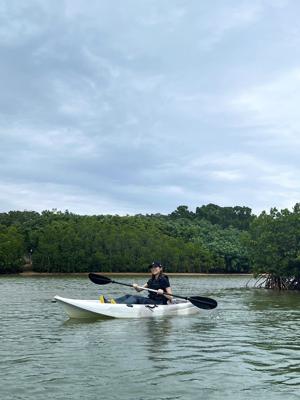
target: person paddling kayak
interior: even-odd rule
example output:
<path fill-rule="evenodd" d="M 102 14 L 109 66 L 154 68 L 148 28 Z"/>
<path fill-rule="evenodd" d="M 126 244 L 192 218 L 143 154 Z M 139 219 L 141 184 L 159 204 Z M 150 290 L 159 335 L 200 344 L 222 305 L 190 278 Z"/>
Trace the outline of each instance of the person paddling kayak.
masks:
<path fill-rule="evenodd" d="M 163 274 L 163 268 L 162 264 L 158 261 L 153 261 L 149 266 L 151 273 L 151 277 L 143 287 L 155 290 L 159 293 L 149 292 L 148 297 L 127 294 L 127 295 L 108 301 L 102 296 L 100 298 L 100 302 L 108 302 L 122 304 L 152 304 L 163 305 L 170 304 L 172 301 L 172 292 L 169 281 L 168 276 Z M 134 283 L 133 286 L 138 293 L 142 291 L 137 284 Z"/>

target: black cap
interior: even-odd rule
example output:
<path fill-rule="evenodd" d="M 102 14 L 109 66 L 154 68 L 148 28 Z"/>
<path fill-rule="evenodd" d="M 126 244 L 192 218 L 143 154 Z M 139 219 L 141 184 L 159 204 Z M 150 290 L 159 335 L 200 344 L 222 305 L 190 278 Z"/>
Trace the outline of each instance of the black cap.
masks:
<path fill-rule="evenodd" d="M 154 261 L 149 265 L 149 269 L 153 267 L 158 267 L 163 268 L 162 264 L 158 261 Z"/>

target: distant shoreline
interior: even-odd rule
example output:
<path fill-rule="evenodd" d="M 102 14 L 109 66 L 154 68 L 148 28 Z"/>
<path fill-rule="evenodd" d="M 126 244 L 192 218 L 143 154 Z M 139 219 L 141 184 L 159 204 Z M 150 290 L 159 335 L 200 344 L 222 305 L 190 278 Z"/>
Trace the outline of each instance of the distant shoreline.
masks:
<path fill-rule="evenodd" d="M 29 271 L 25 271 L 17 274 L 11 274 L 8 276 L 21 276 L 23 277 L 38 276 L 87 276 L 89 272 L 73 273 L 55 273 L 41 272 Z M 171 273 L 165 272 L 169 276 L 195 276 L 193 277 L 201 276 L 205 277 L 206 276 L 254 276 L 250 273 L 227 273 L 229 274 L 221 273 L 214 273 L 216 274 L 210 273 Z M 95 272 L 100 275 L 119 276 L 147 276 L 150 274 L 146 272 L 106 272 L 100 271 L 102 272 Z"/>

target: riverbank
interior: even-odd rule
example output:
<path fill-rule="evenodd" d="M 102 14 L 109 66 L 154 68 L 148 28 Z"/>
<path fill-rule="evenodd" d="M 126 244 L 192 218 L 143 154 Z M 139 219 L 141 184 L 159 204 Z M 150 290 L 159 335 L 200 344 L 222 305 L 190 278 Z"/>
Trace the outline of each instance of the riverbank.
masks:
<path fill-rule="evenodd" d="M 88 276 L 88 272 L 78 273 L 53 273 L 29 271 L 25 271 L 18 274 L 11 274 L 16 275 L 27 277 L 28 276 Z M 240 273 L 229 274 L 219 273 L 214 274 L 208 273 L 167 273 L 168 276 L 187 276 L 191 277 L 204 276 L 251 276 L 254 274 L 244 273 L 246 274 Z M 137 272 L 106 272 L 100 271 L 102 272 L 95 272 L 102 275 L 117 276 L 147 276 L 150 274 L 146 272 L 145 273 Z"/>

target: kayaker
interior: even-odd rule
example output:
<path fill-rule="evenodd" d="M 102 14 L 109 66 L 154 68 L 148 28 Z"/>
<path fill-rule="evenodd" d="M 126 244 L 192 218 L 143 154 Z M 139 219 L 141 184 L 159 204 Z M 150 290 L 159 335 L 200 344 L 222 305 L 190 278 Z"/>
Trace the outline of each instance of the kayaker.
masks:
<path fill-rule="evenodd" d="M 155 290 L 159 293 L 148 292 L 148 297 L 133 295 L 128 294 L 111 301 L 107 301 L 103 297 L 103 302 L 109 302 L 123 304 L 158 304 L 156 305 L 165 304 L 170 304 L 172 301 L 172 292 L 169 281 L 168 276 L 163 274 L 163 268 L 162 264 L 158 261 L 153 261 L 149 266 L 151 277 L 142 287 Z M 133 286 L 138 293 L 142 291 L 136 283 L 134 283 Z"/>
<path fill-rule="evenodd" d="M 159 293 L 148 292 L 148 298 L 146 299 L 155 302 L 152 304 L 167 304 L 172 301 L 172 297 L 163 295 L 166 294 L 171 295 L 172 291 L 170 286 L 169 279 L 167 275 L 163 274 L 163 267 L 161 263 L 157 261 L 153 261 L 149 266 L 151 273 L 151 277 L 143 287 L 155 290 Z M 132 284 L 137 292 L 141 292 L 142 291 L 137 284 Z M 144 299 L 144 297 L 140 296 L 141 297 Z"/>

